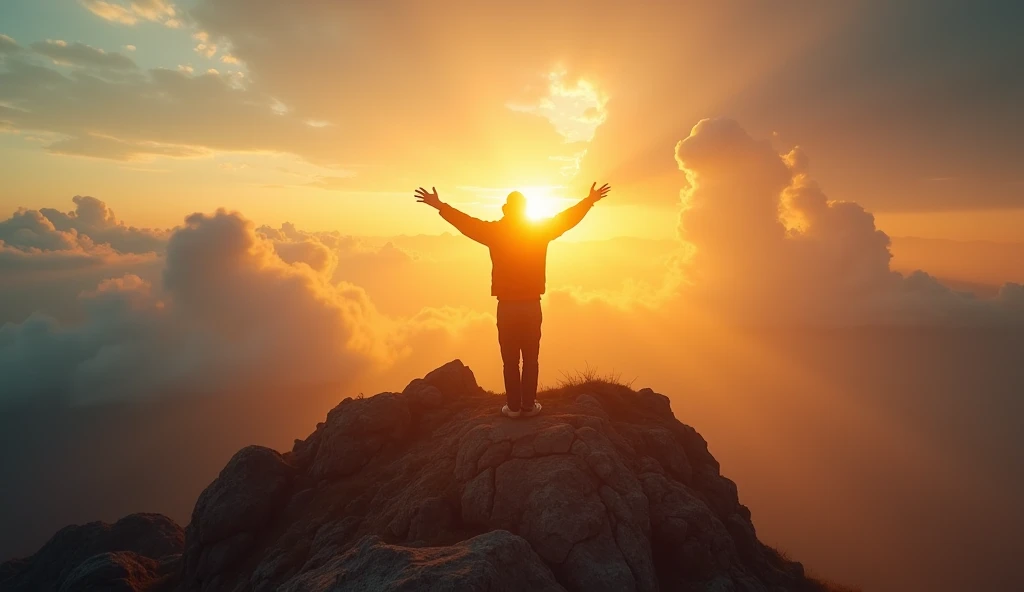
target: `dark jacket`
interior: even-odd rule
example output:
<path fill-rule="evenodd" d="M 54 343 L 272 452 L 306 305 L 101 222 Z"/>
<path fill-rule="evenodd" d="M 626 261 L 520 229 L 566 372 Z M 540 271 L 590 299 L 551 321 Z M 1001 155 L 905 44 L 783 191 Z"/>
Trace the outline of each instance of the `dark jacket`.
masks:
<path fill-rule="evenodd" d="M 492 263 L 491 294 L 501 300 L 527 300 L 538 299 L 545 291 L 545 277 L 546 255 L 548 243 L 579 223 L 594 205 L 594 201 L 587 198 L 549 219 L 519 223 L 507 217 L 494 221 L 484 221 L 468 215 L 444 203 L 439 210 L 440 215 L 466 236 L 488 247 Z"/>

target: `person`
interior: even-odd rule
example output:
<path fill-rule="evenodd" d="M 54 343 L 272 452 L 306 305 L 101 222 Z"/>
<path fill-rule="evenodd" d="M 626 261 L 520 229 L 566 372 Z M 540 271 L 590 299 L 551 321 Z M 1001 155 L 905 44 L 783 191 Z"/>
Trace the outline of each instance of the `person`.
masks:
<path fill-rule="evenodd" d="M 507 401 L 500 412 L 509 417 L 532 416 L 540 412 L 542 406 L 536 399 L 539 367 L 538 363 L 542 316 L 540 299 L 545 290 L 547 244 L 578 224 L 596 203 L 608 195 L 610 188 L 607 183 L 597 189 L 595 181 L 585 199 L 546 220 L 531 220 L 527 215 L 527 202 L 522 193 L 515 191 L 509 194 L 502 208 L 503 217 L 496 221 L 485 221 L 472 217 L 440 200 L 436 188 L 429 191 L 422 187 L 415 191 L 417 201 L 437 209 L 442 217 L 467 237 L 488 247 L 492 264 L 491 294 L 497 298 L 497 327 Z M 522 360 L 522 370 L 520 374 L 520 356 Z"/>

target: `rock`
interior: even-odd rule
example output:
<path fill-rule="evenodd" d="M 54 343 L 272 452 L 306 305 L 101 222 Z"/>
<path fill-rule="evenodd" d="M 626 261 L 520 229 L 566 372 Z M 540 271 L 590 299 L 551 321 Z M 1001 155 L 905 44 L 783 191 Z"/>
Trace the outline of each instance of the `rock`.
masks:
<path fill-rule="evenodd" d="M 598 495 L 596 485 L 584 461 L 569 455 L 555 455 L 529 459 L 511 459 L 497 468 L 495 474 L 495 496 L 488 525 L 492 528 L 507 529 L 522 535 L 547 562 L 562 563 L 575 544 L 598 534 L 607 521 L 607 512 Z"/>
<path fill-rule="evenodd" d="M 733 543 L 726 528 L 710 508 L 683 485 L 658 474 L 645 473 L 642 483 L 645 494 L 649 501 L 652 532 L 652 547 L 659 550 L 661 563 L 669 568 L 668 572 L 685 579 L 702 578 L 740 563 Z"/>
<path fill-rule="evenodd" d="M 454 469 L 455 478 L 462 480 L 470 479 L 477 474 L 477 466 L 481 457 L 493 443 L 491 436 L 492 428 L 484 424 L 477 424 L 460 438 Z"/>
<path fill-rule="evenodd" d="M 343 519 L 325 524 L 316 531 L 310 546 L 310 553 L 308 559 L 302 567 L 303 572 L 322 566 L 339 554 L 348 543 L 361 524 L 361 520 L 353 515 Z"/>
<path fill-rule="evenodd" d="M 59 531 L 35 554 L 27 558 L 11 561 L 0 566 L 0 589 L 13 592 L 34 592 L 40 590 L 66 590 L 107 589 L 95 582 L 109 581 L 112 589 L 145 590 L 162 571 L 160 560 L 170 556 L 175 558 L 174 564 L 177 569 L 177 557 L 184 548 L 184 532 L 174 521 L 160 514 L 131 514 L 112 524 L 97 522 L 65 527 Z M 114 583 L 118 578 L 135 587 L 127 587 Z"/>
<path fill-rule="evenodd" d="M 217 477 L 200 495 L 192 514 L 192 519 L 186 531 L 186 546 L 184 556 L 186 582 L 196 584 L 209 581 L 244 555 L 251 545 L 254 535 L 262 530 L 275 512 L 280 509 L 295 475 L 295 468 L 288 464 L 280 454 L 265 447 L 249 446 L 236 453 Z"/>
<path fill-rule="evenodd" d="M 320 437 L 320 443 L 310 472 L 313 479 L 344 477 L 362 468 L 390 441 L 401 439 L 412 421 L 407 402 L 401 395 L 394 393 L 382 393 L 372 397 L 354 400 L 344 406 L 337 407 L 328 414 L 328 419 Z"/>
<path fill-rule="evenodd" d="M 407 590 L 556 590 L 581 591 L 732 590 L 736 592 L 821 592 L 797 563 L 786 560 L 757 540 L 749 510 L 740 503 L 735 483 L 724 477 L 699 432 L 675 419 L 667 398 L 648 389 L 635 393 L 622 385 L 594 383 L 544 392 L 545 412 L 529 421 L 508 420 L 496 413 L 501 404 L 478 387 L 471 371 L 456 360 L 410 383 L 403 392 L 342 400 L 312 432 L 284 455 L 255 445 L 239 451 L 198 499 L 186 532 L 159 515 L 133 515 L 111 525 L 97 523 L 61 530 L 34 556 L 0 564 L 0 590 L 118 589 L 157 592 Z"/>
<path fill-rule="evenodd" d="M 530 458 L 536 456 L 542 456 L 550 454 L 563 454 L 568 453 L 575 438 L 575 431 L 572 426 L 564 423 L 544 423 L 542 418 L 542 423 L 533 431 L 521 434 L 514 440 L 511 452 L 511 457 L 522 458 Z"/>
<path fill-rule="evenodd" d="M 487 468 L 496 467 L 505 461 L 511 453 L 513 443 L 507 440 L 503 440 L 491 444 L 480 456 L 476 464 L 476 471 L 478 472 Z"/>
<path fill-rule="evenodd" d="M 489 522 L 495 494 L 495 472 L 493 468 L 488 468 L 466 484 L 461 497 L 462 519 L 469 524 L 479 526 L 486 526 Z"/>
<path fill-rule="evenodd" d="M 244 556 L 251 546 L 254 540 L 254 534 L 247 532 L 241 532 L 219 541 L 203 549 L 194 576 L 200 580 L 205 580 L 220 573 Z"/>
<path fill-rule="evenodd" d="M 573 546 L 559 570 L 563 578 L 572 590 L 599 591 L 617 591 L 630 592 L 638 590 L 637 584 L 629 567 L 624 561 L 620 551 L 609 533 L 606 529 L 601 535 L 581 541 Z M 657 590 L 656 586 L 647 590 Z"/>
<path fill-rule="evenodd" d="M 423 501 L 412 516 L 409 524 L 407 536 L 409 540 L 428 540 L 441 533 L 450 531 L 454 520 L 453 509 L 451 504 L 446 499 L 438 497 L 431 497 Z"/>
<path fill-rule="evenodd" d="M 448 397 L 474 393 L 479 390 L 475 377 L 471 369 L 464 365 L 460 360 L 456 359 L 428 373 L 423 379 L 426 383 L 435 387 L 444 395 Z"/>
<path fill-rule="evenodd" d="M 560 592 L 565 590 L 555 579 L 551 571 L 523 539 L 505 531 L 492 531 L 447 547 L 429 547 L 413 548 L 388 545 L 375 536 L 364 537 L 353 549 L 318 569 L 299 575 L 280 587 L 281 592 L 352 592 L 370 590 L 387 590 L 395 592 L 462 591 L 516 592 L 522 590 Z"/>
<path fill-rule="evenodd" d="M 258 531 L 282 500 L 296 471 L 276 451 L 260 446 L 249 446 L 236 453 L 217 477 L 200 495 L 193 512 L 190 527 L 200 544 L 210 544 L 224 539 L 237 533 Z"/>
<path fill-rule="evenodd" d="M 575 432 L 570 425 L 563 424 L 558 424 L 542 431 L 536 434 L 533 444 L 535 454 L 540 455 L 569 453 L 572 443 L 575 438 Z"/>
<path fill-rule="evenodd" d="M 597 398 L 590 394 L 586 394 L 579 395 L 575 401 L 579 409 L 586 414 L 593 415 L 602 419 L 607 420 L 610 418 L 601 403 Z"/>
<path fill-rule="evenodd" d="M 646 448 L 652 456 L 658 460 L 663 468 L 670 472 L 685 484 L 691 483 L 693 470 L 681 445 L 676 441 L 672 432 L 666 428 L 655 427 L 644 429 L 641 432 Z"/>
<path fill-rule="evenodd" d="M 131 552 L 120 551 L 103 553 L 94 556 L 86 560 L 73 569 L 62 582 L 58 592 L 91 592 L 95 591 L 124 592 L 139 592 L 147 590 L 160 578 L 160 563 L 154 560 Z"/>
<path fill-rule="evenodd" d="M 636 392 L 636 397 L 639 404 L 652 411 L 658 415 L 671 418 L 673 417 L 670 400 L 667 396 L 657 393 L 649 388 L 644 388 Z"/>
<path fill-rule="evenodd" d="M 422 409 L 430 409 L 440 406 L 443 402 L 443 395 L 440 389 L 422 379 L 416 378 L 403 390 L 402 394 L 409 400 L 410 405 Z"/>

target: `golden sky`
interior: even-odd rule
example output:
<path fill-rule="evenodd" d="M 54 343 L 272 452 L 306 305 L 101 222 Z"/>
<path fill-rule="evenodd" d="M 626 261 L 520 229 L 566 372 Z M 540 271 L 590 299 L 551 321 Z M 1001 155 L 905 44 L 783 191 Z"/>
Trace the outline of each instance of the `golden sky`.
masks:
<path fill-rule="evenodd" d="M 702 117 L 737 118 L 754 136 L 770 138 L 781 153 L 799 144 L 813 160 L 815 176 L 833 199 L 856 201 L 875 213 L 889 235 L 1014 242 L 1024 233 L 1024 180 L 1020 175 L 1019 63 L 1010 58 L 1016 35 L 1006 22 L 1008 7 L 987 4 L 971 10 L 972 27 L 961 27 L 966 7 L 915 3 L 659 3 L 639 10 L 627 3 L 516 3 L 516 8 L 443 2 L 359 3 L 167 0 L 43 0 L 4 4 L 0 29 L 0 160 L 5 181 L 0 213 L 55 205 L 78 193 L 98 196 L 135 224 L 158 227 L 178 225 L 184 213 L 228 206 L 260 222 L 365 235 L 442 232 L 444 226 L 405 198 L 416 185 L 437 186 L 445 198 L 480 216 L 497 217 L 501 197 L 511 188 L 523 189 L 538 211 L 550 211 L 600 178 L 617 189 L 604 214 L 580 230 L 580 237 L 639 236 L 671 238 L 683 180 L 671 150 Z"/>

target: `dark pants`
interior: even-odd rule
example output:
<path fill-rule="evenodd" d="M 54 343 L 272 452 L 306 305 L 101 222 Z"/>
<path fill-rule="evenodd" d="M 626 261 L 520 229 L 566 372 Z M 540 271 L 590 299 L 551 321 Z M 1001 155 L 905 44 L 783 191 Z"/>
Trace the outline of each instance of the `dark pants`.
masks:
<path fill-rule="evenodd" d="M 525 301 L 498 301 L 497 318 L 498 337 L 503 365 L 503 372 L 508 406 L 511 411 L 529 410 L 533 408 L 538 384 L 538 363 L 542 316 L 540 299 Z M 523 364 L 520 376 L 520 355 Z"/>

